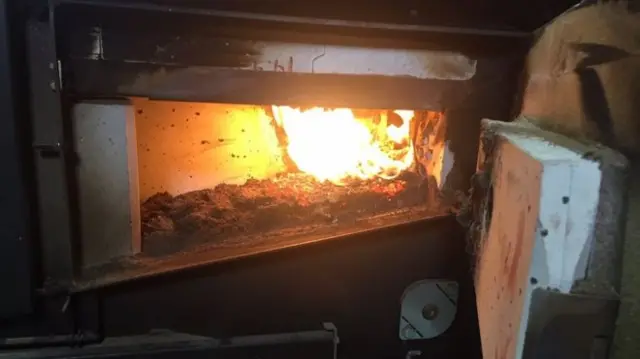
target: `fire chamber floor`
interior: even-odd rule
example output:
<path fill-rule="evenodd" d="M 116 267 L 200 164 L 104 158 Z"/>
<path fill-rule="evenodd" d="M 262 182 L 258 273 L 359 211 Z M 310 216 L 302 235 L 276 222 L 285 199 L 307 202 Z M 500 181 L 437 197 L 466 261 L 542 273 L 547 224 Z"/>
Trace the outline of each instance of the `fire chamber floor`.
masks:
<path fill-rule="evenodd" d="M 393 236 L 394 230 L 415 224 L 451 217 L 451 211 L 444 207 L 422 205 L 390 211 L 380 215 L 365 217 L 350 223 L 345 222 L 319 226 L 295 227 L 291 229 L 243 236 L 227 241 L 210 241 L 178 251 L 168 255 L 151 255 L 143 253 L 132 257 L 124 257 L 102 265 L 83 269 L 81 276 L 68 289 L 77 292 L 164 274 L 211 264 L 244 259 L 251 257 L 315 243 L 339 240 L 374 240 L 382 236 Z"/>

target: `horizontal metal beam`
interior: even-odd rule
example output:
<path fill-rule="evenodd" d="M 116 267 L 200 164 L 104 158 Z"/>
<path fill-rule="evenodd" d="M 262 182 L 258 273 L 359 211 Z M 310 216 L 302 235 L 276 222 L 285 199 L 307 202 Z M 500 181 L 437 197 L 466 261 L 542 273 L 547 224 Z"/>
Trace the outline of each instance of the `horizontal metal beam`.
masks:
<path fill-rule="evenodd" d="M 441 110 L 457 105 L 470 86 L 470 81 L 452 81 L 432 79 L 425 80 L 406 77 L 290 73 L 250 71 L 226 68 L 172 66 L 97 60 L 74 60 L 63 63 L 63 73 L 65 92 L 81 97 L 145 97 L 153 99 L 229 103 L 306 105 L 318 105 L 330 107 L 375 108 L 400 108 Z"/>
<path fill-rule="evenodd" d="M 461 27 L 405 24 L 386 23 L 378 22 L 315 18 L 294 16 L 288 16 L 247 12 L 232 11 L 174 6 L 167 6 L 138 2 L 127 2 L 92 0 L 58 0 L 57 4 L 79 4 L 104 7 L 157 11 L 215 16 L 239 20 L 263 21 L 302 25 L 307 24 L 338 27 L 403 31 L 482 36 L 493 37 L 524 38 L 531 36 L 530 32 L 496 30 L 476 28 L 465 28 Z"/>
<path fill-rule="evenodd" d="M 301 43 L 289 41 L 260 41 L 243 39 L 223 34 L 207 34 L 178 32 L 167 34 L 150 33 L 146 30 L 132 29 L 128 31 L 110 29 L 101 27 L 83 28 L 75 28 L 69 36 L 67 58 L 147 63 L 177 66 L 197 66 L 220 67 L 240 70 L 329 74 L 404 76 L 422 79 L 468 80 L 475 74 L 477 61 L 456 52 L 436 51 L 395 46 L 380 47 L 372 46 L 349 46 L 326 43 Z"/>
<path fill-rule="evenodd" d="M 24 358 L 57 359 L 73 357 L 79 359 L 124 358 L 159 358 L 187 356 L 191 358 L 212 358 L 235 359 L 251 357 L 256 355 L 270 357 L 277 353 L 277 358 L 296 358 L 303 354 L 305 358 L 324 359 L 335 359 L 337 347 L 339 341 L 337 329 L 332 323 L 324 323 L 323 329 L 285 333 L 280 333 L 234 337 L 221 339 L 173 332 L 168 330 L 156 331 L 143 335 L 106 338 L 103 343 L 78 347 L 53 347 L 36 350 L 13 351 L 5 353 L 0 353 L 0 358 Z"/>

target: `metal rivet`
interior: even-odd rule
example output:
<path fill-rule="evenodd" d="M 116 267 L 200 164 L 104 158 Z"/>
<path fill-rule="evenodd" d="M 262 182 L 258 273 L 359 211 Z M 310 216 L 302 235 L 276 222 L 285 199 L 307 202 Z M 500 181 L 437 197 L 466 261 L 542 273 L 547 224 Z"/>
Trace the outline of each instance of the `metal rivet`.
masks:
<path fill-rule="evenodd" d="M 541 232 L 540 232 L 543 237 L 546 237 L 548 234 L 548 230 L 546 229 L 542 229 Z"/>
<path fill-rule="evenodd" d="M 537 278 L 533 277 L 530 278 L 530 283 L 534 285 L 538 283 L 538 282 Z"/>

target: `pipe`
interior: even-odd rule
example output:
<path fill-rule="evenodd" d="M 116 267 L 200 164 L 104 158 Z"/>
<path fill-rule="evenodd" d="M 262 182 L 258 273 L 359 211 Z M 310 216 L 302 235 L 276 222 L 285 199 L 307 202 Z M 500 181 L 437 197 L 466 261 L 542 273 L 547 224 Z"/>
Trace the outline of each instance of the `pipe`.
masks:
<path fill-rule="evenodd" d="M 24 337 L 0 338 L 0 349 L 18 349 L 35 348 L 51 346 L 83 346 L 88 344 L 92 344 L 100 342 L 101 338 L 93 332 L 88 331 L 74 334 L 45 336 Z"/>

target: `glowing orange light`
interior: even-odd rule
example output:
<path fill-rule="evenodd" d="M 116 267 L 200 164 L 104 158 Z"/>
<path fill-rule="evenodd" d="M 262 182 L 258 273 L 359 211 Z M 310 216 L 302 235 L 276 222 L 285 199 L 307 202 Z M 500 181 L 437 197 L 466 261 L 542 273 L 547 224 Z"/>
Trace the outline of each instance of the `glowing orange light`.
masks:
<path fill-rule="evenodd" d="M 387 124 L 387 118 L 383 115 L 378 123 L 365 119 L 357 119 L 350 109 L 332 109 L 314 108 L 303 111 L 285 106 L 273 106 L 273 111 L 277 124 L 282 127 L 288 138 L 287 153 L 301 171 L 311 174 L 320 181 L 328 180 L 336 184 L 342 184 L 344 179 L 351 178 L 367 179 L 378 177 L 389 179 L 397 177 L 402 171 L 410 167 L 413 162 L 414 151 L 410 138 L 410 122 L 414 115 L 414 111 L 402 110 L 393 111 L 402 119 L 402 125 Z"/>

